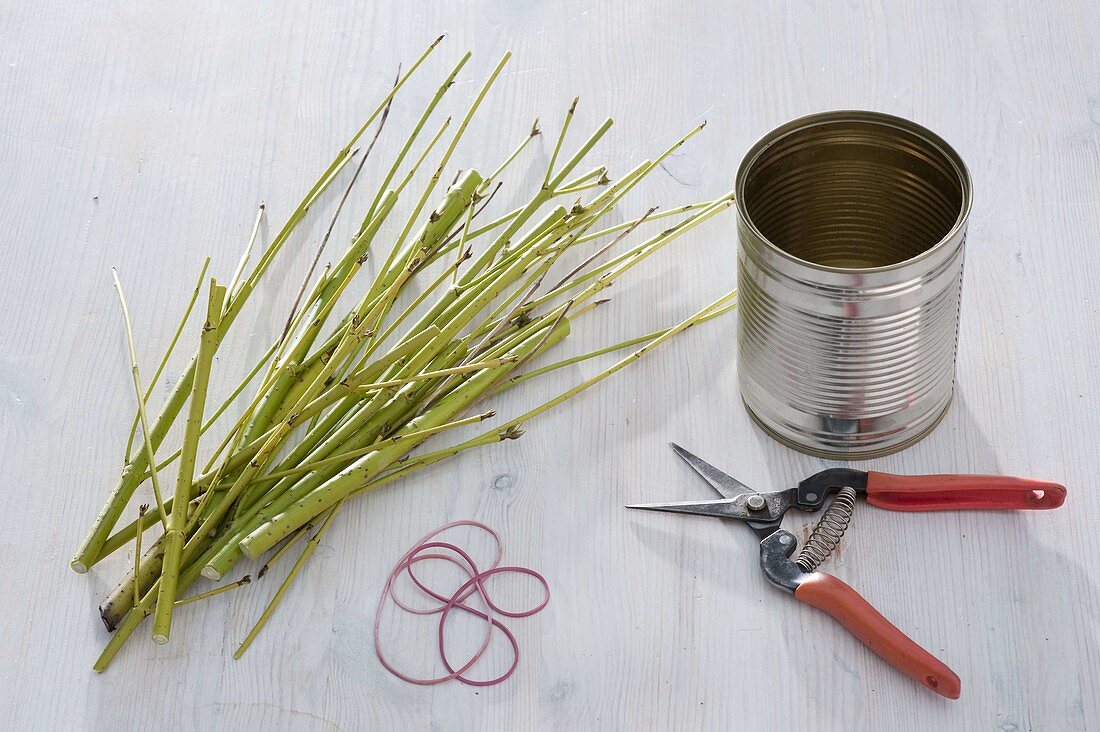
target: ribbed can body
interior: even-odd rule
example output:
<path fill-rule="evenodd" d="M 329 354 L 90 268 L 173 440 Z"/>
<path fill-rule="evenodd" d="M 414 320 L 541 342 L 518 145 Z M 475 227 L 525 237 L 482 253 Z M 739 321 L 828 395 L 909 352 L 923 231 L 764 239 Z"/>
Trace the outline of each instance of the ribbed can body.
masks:
<path fill-rule="evenodd" d="M 758 424 L 782 442 L 805 452 L 840 459 L 866 458 L 899 450 L 924 437 L 939 421 L 952 399 L 967 219 L 971 200 L 970 179 L 960 159 L 940 138 L 911 122 L 871 112 L 831 112 L 796 120 L 768 134 L 750 151 L 738 173 L 739 376 L 742 399 Z"/>

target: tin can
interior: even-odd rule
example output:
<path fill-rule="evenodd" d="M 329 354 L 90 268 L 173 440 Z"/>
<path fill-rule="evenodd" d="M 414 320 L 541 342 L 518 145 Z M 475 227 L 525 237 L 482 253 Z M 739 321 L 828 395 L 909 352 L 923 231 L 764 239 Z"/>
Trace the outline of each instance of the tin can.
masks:
<path fill-rule="evenodd" d="M 800 118 L 771 131 L 751 148 L 737 172 L 739 324 L 738 328 L 739 384 L 743 401 L 755 421 L 774 438 L 798 450 L 827 458 L 858 459 L 884 455 L 914 444 L 936 427 L 948 408 L 953 394 L 966 230 L 972 199 L 970 175 L 957 153 L 934 133 L 908 120 L 868 111 L 833 111 Z"/>

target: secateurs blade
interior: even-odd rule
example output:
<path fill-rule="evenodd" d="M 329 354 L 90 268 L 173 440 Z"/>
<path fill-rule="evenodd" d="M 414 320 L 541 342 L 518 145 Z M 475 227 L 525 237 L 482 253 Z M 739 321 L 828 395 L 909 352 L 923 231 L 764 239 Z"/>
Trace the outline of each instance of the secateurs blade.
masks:
<path fill-rule="evenodd" d="M 834 467 L 810 476 L 791 489 L 772 492 L 758 492 L 673 443 L 672 448 L 723 497 L 715 500 L 630 505 L 626 507 L 743 520 L 760 540 L 760 565 L 770 583 L 793 594 L 799 600 L 828 613 L 866 646 L 908 677 L 947 698 L 959 698 L 961 684 L 957 674 L 894 626 L 852 588 L 838 578 L 816 570 L 838 544 L 851 519 L 857 498 L 862 496 L 868 503 L 887 510 L 914 511 L 981 509 L 1054 509 L 1064 504 L 1066 487 L 1052 482 L 1001 476 L 971 475 L 922 475 L 906 476 Z M 793 508 L 811 513 L 824 507 L 828 500 L 829 506 L 796 557 L 797 537 L 780 526 L 784 513 Z"/>

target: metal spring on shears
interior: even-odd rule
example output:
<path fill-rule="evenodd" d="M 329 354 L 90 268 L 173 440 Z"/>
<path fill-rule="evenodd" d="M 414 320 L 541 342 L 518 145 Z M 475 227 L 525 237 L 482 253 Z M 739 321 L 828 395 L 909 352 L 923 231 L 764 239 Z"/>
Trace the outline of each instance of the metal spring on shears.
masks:
<path fill-rule="evenodd" d="M 850 522 L 855 507 L 856 491 L 848 486 L 839 490 L 836 496 L 817 524 L 795 560 L 796 565 L 804 572 L 813 572 L 831 553 L 839 543 Z"/>

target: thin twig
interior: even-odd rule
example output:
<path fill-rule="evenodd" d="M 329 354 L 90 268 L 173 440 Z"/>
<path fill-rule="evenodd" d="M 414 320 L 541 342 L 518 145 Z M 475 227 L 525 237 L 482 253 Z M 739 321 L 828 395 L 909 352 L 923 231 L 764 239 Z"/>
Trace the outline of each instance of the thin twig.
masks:
<path fill-rule="evenodd" d="M 472 56 L 471 51 L 466 51 L 456 64 L 452 68 L 448 75 L 437 89 L 435 95 L 422 112 L 421 116 L 407 137 L 403 146 L 396 156 L 387 174 L 377 186 L 377 191 L 364 219 L 364 228 L 367 221 L 373 219 L 375 213 L 397 172 L 412 146 L 443 97 L 452 86 L 458 74 Z"/>
<path fill-rule="evenodd" d="M 251 575 L 245 575 L 241 579 L 229 584 L 221 586 L 199 594 L 175 601 L 173 606 L 177 607 L 196 602 L 213 597 L 242 586 L 250 584 L 252 580 Z"/>
<path fill-rule="evenodd" d="M 506 388 L 514 386 L 542 375 L 604 355 L 625 348 L 649 342 L 666 333 L 668 329 L 662 329 L 575 356 L 564 359 L 525 373 L 505 379 L 493 390 L 486 395 L 492 396 Z M 696 325 L 736 309 L 736 301 L 714 310 L 696 320 Z M 596 305 L 606 302 L 602 300 L 591 304 Z M 573 314 L 576 318 L 580 312 Z"/>
<path fill-rule="evenodd" d="M 286 540 L 261 567 L 257 573 L 257 579 L 263 578 L 270 569 L 299 539 L 308 534 L 313 530 L 313 523 L 308 523 L 295 534 Z"/>
<path fill-rule="evenodd" d="M 567 112 L 551 155 L 543 181 L 543 189 L 550 189 L 550 179 L 553 174 L 553 170 L 579 101 L 579 96 L 574 98 Z"/>
<path fill-rule="evenodd" d="M 140 600 L 140 587 L 137 579 L 140 572 L 142 541 L 143 527 L 142 528 L 143 519 L 149 507 L 148 503 L 139 505 L 138 520 L 135 526 L 135 546 L 134 569 L 134 606 L 136 607 Z"/>
<path fill-rule="evenodd" d="M 670 210 L 652 214 L 646 216 L 649 222 L 672 216 L 706 208 L 713 205 L 716 201 L 706 201 L 700 203 L 684 205 Z M 632 227 L 639 222 L 637 218 L 592 233 L 586 234 L 578 238 L 575 243 L 579 245 Z"/>
<path fill-rule="evenodd" d="M 612 181 L 606 176 L 607 171 L 606 166 L 599 166 L 596 168 L 570 181 L 563 183 L 557 192 L 560 194 L 568 194 L 570 190 L 594 181 L 595 186 L 601 186 L 609 184 Z"/>
<path fill-rule="evenodd" d="M 150 476 L 157 505 L 163 526 L 167 529 L 168 517 L 165 507 L 159 481 L 155 467 L 155 451 L 151 441 L 142 388 L 139 369 L 130 316 L 116 268 L 112 268 L 112 276 L 122 311 L 124 319 L 131 363 L 131 371 L 135 394 L 138 404 L 138 411 L 147 461 L 150 466 Z"/>
<path fill-rule="evenodd" d="M 145 391 L 145 400 L 148 401 L 182 333 L 196 302 L 211 260 L 208 255 L 205 260 L 188 303 L 173 335 Z M 125 462 L 129 463 L 132 458 L 132 447 L 139 421 L 139 416 L 135 411 L 125 451 Z"/>
<path fill-rule="evenodd" d="M 327 229 L 317 249 L 313 259 L 300 287 L 283 330 L 282 336 L 284 340 L 288 335 L 297 309 L 340 215 L 347 200 L 361 172 L 381 134 L 390 113 L 393 101 L 392 95 L 382 113 L 375 131 L 336 207 Z M 394 83 L 395 90 L 400 79 L 401 69 L 399 64 Z M 359 151 L 355 151 L 351 154 L 355 155 Z"/>
<path fill-rule="evenodd" d="M 228 298 L 232 299 L 240 282 L 240 279 L 249 260 L 253 249 L 258 237 L 261 225 L 265 215 L 266 207 L 265 203 L 261 202 L 258 210 L 249 240 L 227 287 Z"/>
<path fill-rule="evenodd" d="M 482 185 L 482 190 L 487 189 L 507 168 L 518 156 L 530 141 L 541 134 L 539 126 L 539 119 L 536 117 L 528 134 L 523 140 L 507 157 L 485 180 Z"/>
<path fill-rule="evenodd" d="M 633 222 L 633 224 L 605 245 L 599 248 L 551 287 L 550 290 L 556 290 L 568 282 L 596 259 L 628 236 L 652 214 L 656 211 L 657 207 L 652 207 L 642 216 Z"/>
<path fill-rule="evenodd" d="M 453 284 L 457 284 L 458 272 L 460 265 L 465 258 L 466 244 L 468 235 L 475 211 L 475 206 L 477 194 L 475 191 L 470 203 L 467 207 L 466 216 L 461 231 L 462 232 L 456 249 L 457 256 L 453 266 Z M 447 243 L 445 239 L 444 246 Z"/>
<path fill-rule="evenodd" d="M 279 340 L 285 340 L 288 336 L 298 308 L 318 263 L 326 246 L 345 203 L 367 160 L 367 155 L 363 155 L 360 159 L 351 178 L 340 199 L 324 235 L 316 251 L 309 267 L 296 295 Z M 351 152 L 352 156 L 358 155 L 358 149 Z M 381 122 L 385 121 L 384 115 Z"/>
<path fill-rule="evenodd" d="M 321 539 L 331 524 L 332 519 L 343 505 L 343 501 L 339 501 L 329 512 L 317 532 L 308 542 L 299 558 L 255 624 L 234 654 L 234 658 L 239 660 L 265 625 L 299 572 L 319 544 Z"/>

